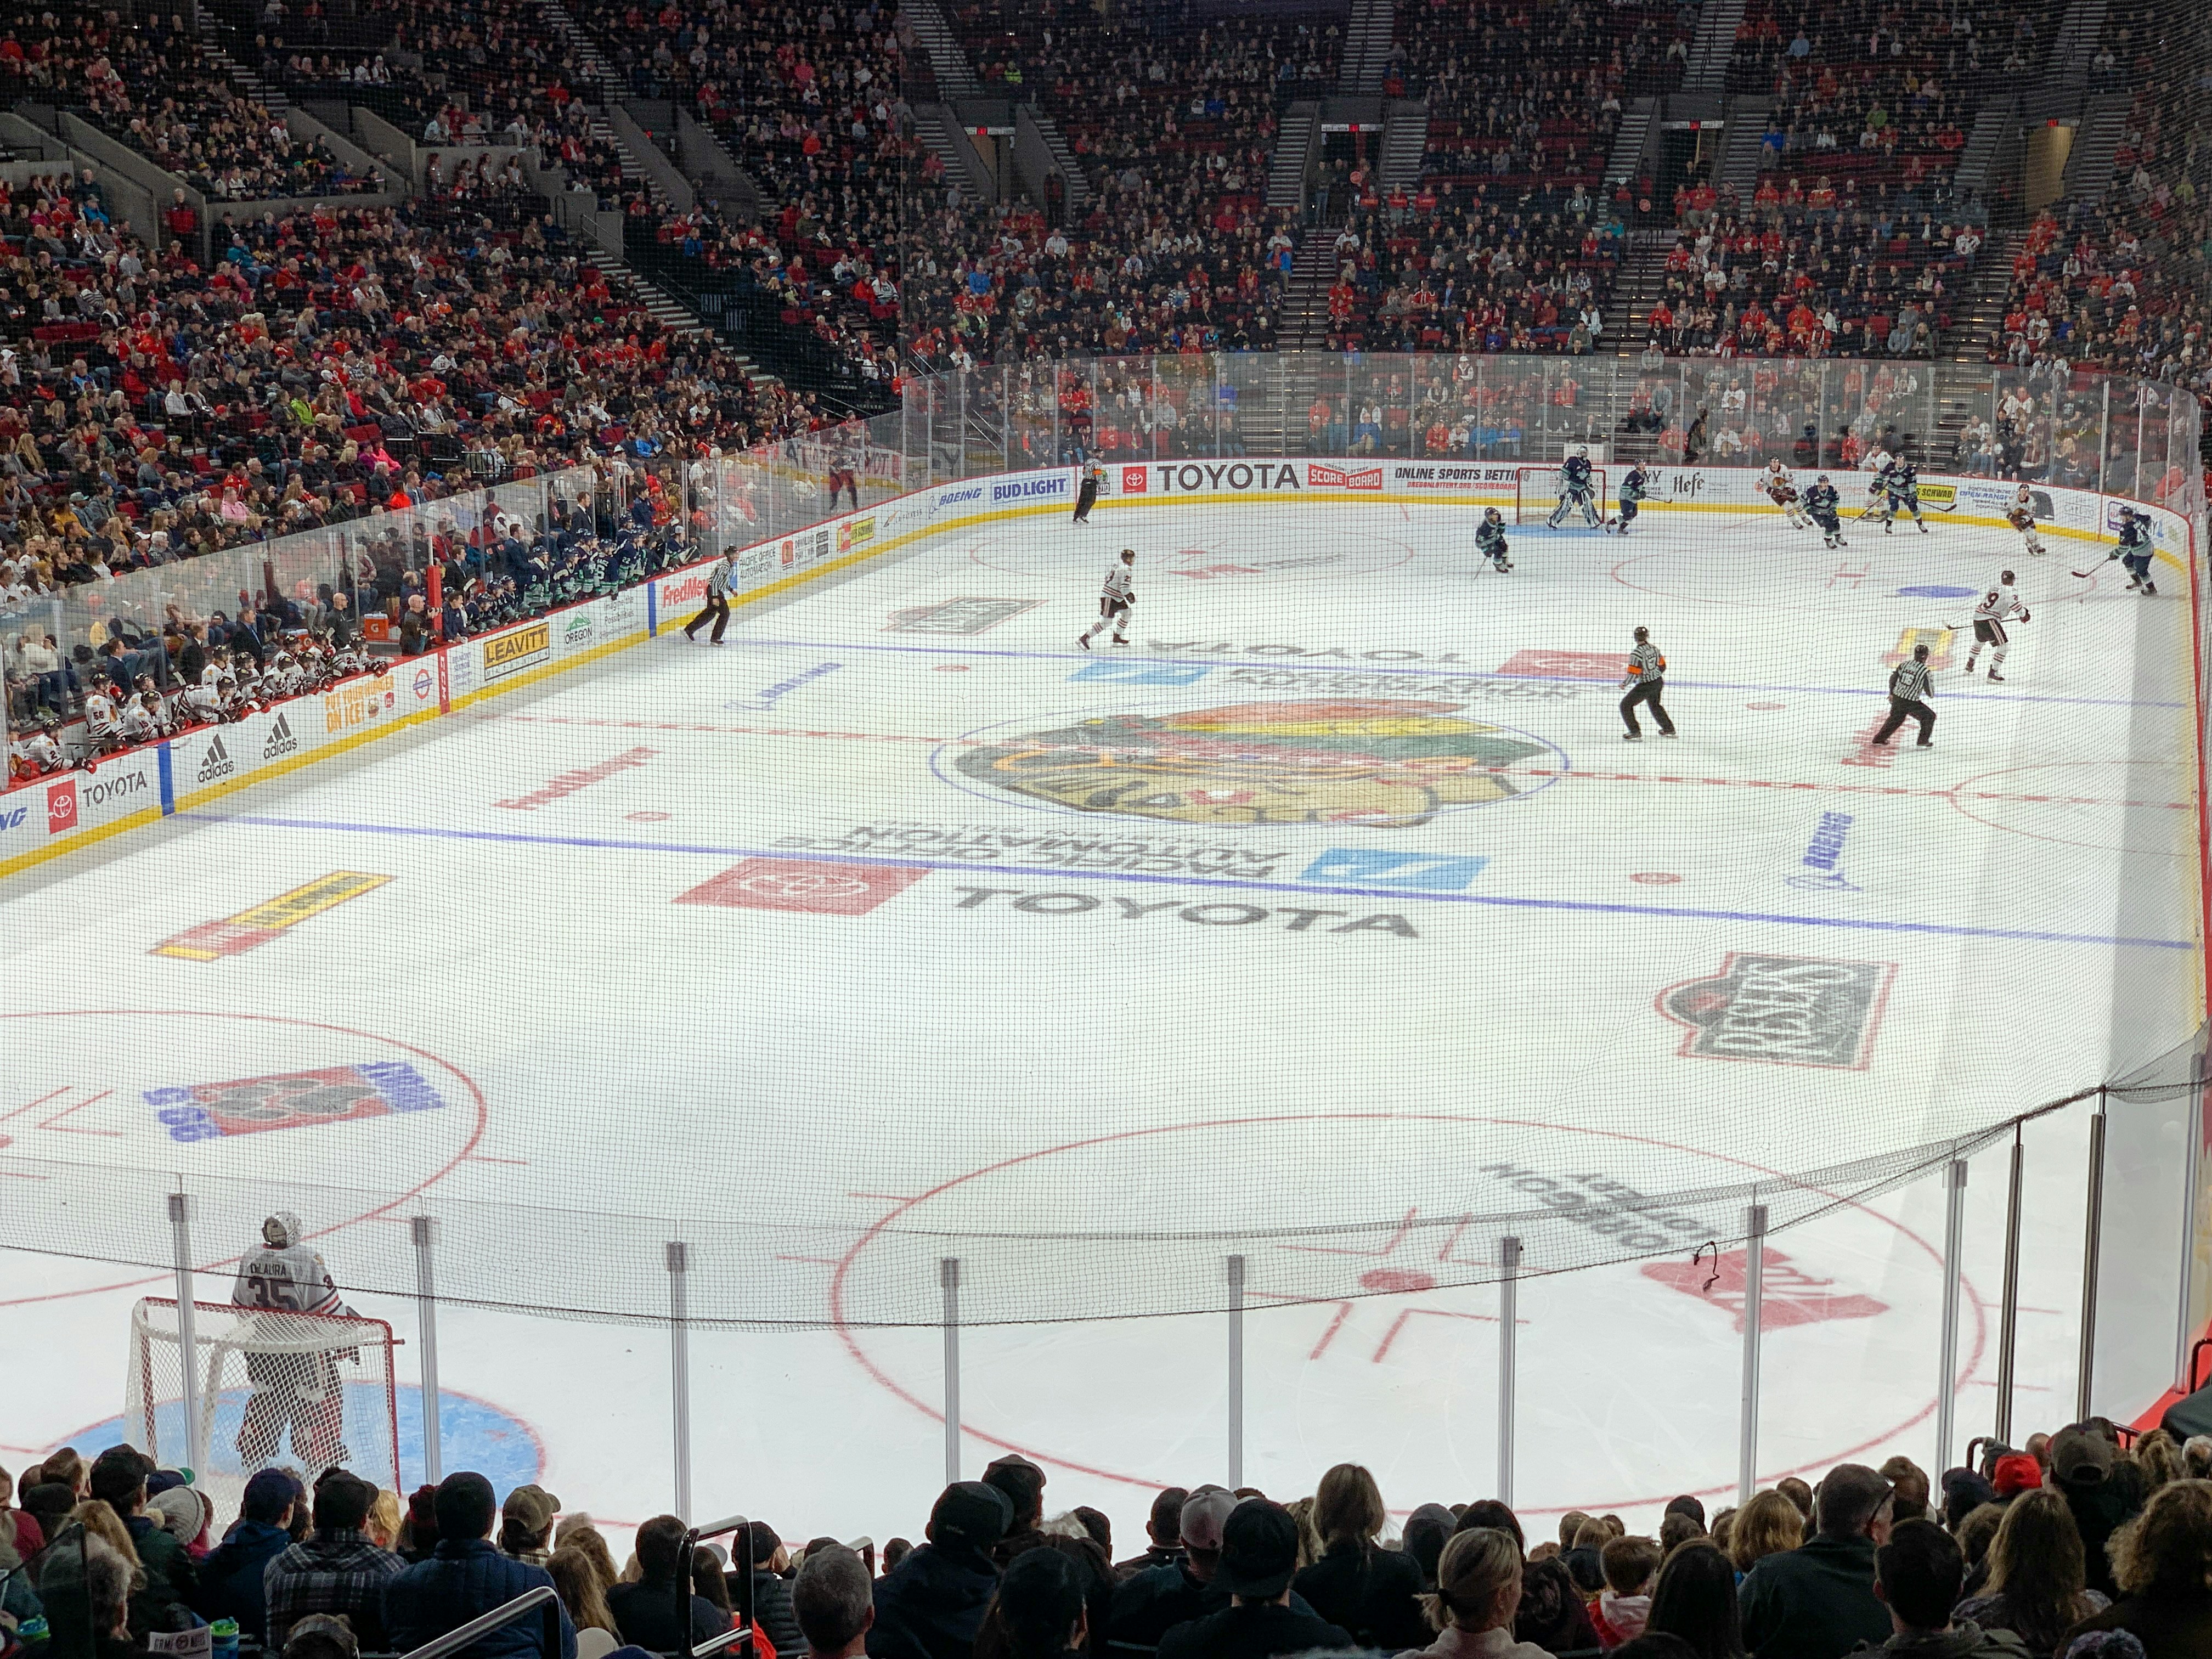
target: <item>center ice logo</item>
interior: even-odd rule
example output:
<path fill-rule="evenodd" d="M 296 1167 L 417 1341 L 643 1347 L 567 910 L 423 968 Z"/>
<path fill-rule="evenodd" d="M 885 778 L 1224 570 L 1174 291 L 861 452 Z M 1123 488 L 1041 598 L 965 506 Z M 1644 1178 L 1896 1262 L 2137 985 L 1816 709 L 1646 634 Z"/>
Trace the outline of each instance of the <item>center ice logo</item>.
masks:
<path fill-rule="evenodd" d="M 968 748 L 953 763 L 969 780 L 1076 811 L 1201 824 L 1352 824 L 1388 830 L 1424 824 L 1442 810 L 1512 799 L 1525 790 L 1514 769 L 1547 751 L 1544 744 L 1517 732 L 1458 715 L 1461 703 L 1377 699 L 1316 700 L 1212 706 L 1165 714 L 1115 714 Z"/>

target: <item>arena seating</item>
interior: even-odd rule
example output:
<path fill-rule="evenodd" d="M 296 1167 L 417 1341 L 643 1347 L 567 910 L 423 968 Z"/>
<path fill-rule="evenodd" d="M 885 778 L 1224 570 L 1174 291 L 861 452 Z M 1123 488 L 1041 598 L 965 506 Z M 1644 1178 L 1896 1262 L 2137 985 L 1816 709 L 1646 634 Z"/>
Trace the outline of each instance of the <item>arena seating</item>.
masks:
<path fill-rule="evenodd" d="M 687 1561 L 684 1519 L 665 1515 L 636 1522 L 627 1565 L 585 1505 L 522 1485 L 501 1509 L 484 1475 L 465 1470 L 403 1497 L 340 1471 L 254 1478 L 237 1513 L 220 1513 L 179 1476 L 125 1446 L 88 1462 L 67 1446 L 40 1457 L 11 1484 L 21 1502 L 3 1544 L 27 1564 L 1 1618 L 82 1628 L 88 1611 L 116 1625 L 163 1630 L 201 1618 L 235 1618 L 245 1648 L 302 1659 L 329 1650 L 317 1613 L 343 1614 L 374 1652 L 428 1639 L 538 1583 L 556 1587 L 565 1618 L 558 1632 L 526 1620 L 503 1633 L 508 1653 L 557 1659 L 576 1638 L 629 1652 L 669 1646 L 665 1595 L 690 1599 L 694 1641 L 752 1626 L 757 1650 L 828 1656 L 1271 1653 L 1449 1655 L 1483 1651 L 1651 1659 L 1761 1652 L 2196 1659 L 2212 1538 L 2212 1442 L 2147 1433 L 2128 1446 L 2101 1420 L 2002 1446 L 1935 1480 L 1905 1456 L 1781 1479 L 1737 1509 L 1678 1496 L 1648 1534 L 1632 1532 L 1620 1516 L 1569 1510 L 1547 1536 L 1496 1499 L 1391 1508 L 1365 1468 L 1339 1463 L 1286 1505 L 1255 1488 L 1169 1487 L 1151 1496 L 1142 1540 L 1126 1538 L 1097 1508 L 1054 1509 L 1052 1474 L 1017 1453 L 944 1490 L 928 1516 L 878 1513 L 866 1493 L 819 1492 L 821 1510 L 930 1539 L 785 1540 L 765 1521 L 737 1523 L 733 1549 L 702 1547 Z M 1208 1586 L 1229 1572 L 1286 1585 L 1286 1607 Z M 236 1587 L 241 1555 L 253 1571 L 252 1595 Z M 926 1650 L 902 1639 L 917 1626 L 931 1632 Z"/>

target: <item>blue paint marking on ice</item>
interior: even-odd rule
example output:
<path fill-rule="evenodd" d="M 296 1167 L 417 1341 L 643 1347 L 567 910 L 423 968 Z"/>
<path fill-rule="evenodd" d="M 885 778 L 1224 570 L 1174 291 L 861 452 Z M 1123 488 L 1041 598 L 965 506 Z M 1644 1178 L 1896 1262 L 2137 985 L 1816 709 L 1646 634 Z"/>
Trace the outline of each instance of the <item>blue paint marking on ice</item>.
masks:
<path fill-rule="evenodd" d="M 1383 886 L 1325 886 L 1314 884 L 1255 881 L 931 859 L 916 856 L 878 857 L 840 852 L 829 856 L 786 846 L 746 847 L 683 843 L 200 812 L 178 815 L 198 822 L 260 828 L 561 847 L 630 853 L 665 853 L 725 858 L 757 857 L 798 861 L 873 865 L 1151 884 L 1300 893 L 1330 892 L 1342 896 L 1651 919 L 1727 921 L 1944 937 L 2187 951 L 2198 949 L 2195 941 L 1906 921 L 1463 893 L 1437 893 Z"/>
<path fill-rule="evenodd" d="M 1980 591 L 1972 587 L 1948 585 L 1922 585 L 1902 587 L 1897 590 L 1898 596 L 1939 599 L 1973 597 Z"/>
<path fill-rule="evenodd" d="M 1261 666 L 1312 672 L 1346 672 L 1492 680 L 1518 683 L 1590 685 L 1595 683 L 1582 677 L 1509 675 L 1456 664 L 1396 661 L 1346 664 L 1310 662 L 1287 656 L 1253 657 L 1225 653 L 1204 659 L 1213 666 Z M 1080 652 L 988 649 L 789 640 L 744 639 L 738 643 L 766 648 L 798 648 L 902 654 L 922 654 L 1044 661 L 1085 660 Z M 2039 703 L 2123 708 L 2180 708 L 2188 706 L 2180 701 L 2040 696 L 2014 693 L 1958 692 L 1947 695 L 1947 702 Z M 1702 681 L 1669 673 L 1669 690 L 1705 690 L 1887 698 L 1881 687 L 1782 684 Z M 1197 659 L 1165 656 L 1136 657 L 1116 654 L 1117 663 L 1188 664 Z"/>
<path fill-rule="evenodd" d="M 543 1472 L 543 1449 L 535 1432 L 522 1420 L 484 1400 L 440 1389 L 440 1445 L 443 1469 L 467 1468 L 484 1474 L 501 1499 L 515 1487 L 537 1481 Z M 209 1473 L 236 1476 L 246 1473 L 235 1449 L 249 1389 L 226 1388 L 216 1401 L 208 1441 Z M 398 1461 L 403 1491 L 424 1480 L 422 1394 L 418 1385 L 399 1384 L 396 1390 Z M 66 1441 L 88 1457 L 125 1441 L 125 1419 L 120 1414 L 72 1433 Z M 344 1388 L 346 1420 L 356 1423 L 384 1405 L 380 1389 L 349 1382 Z M 176 1399 L 155 1407 L 156 1440 L 166 1446 L 184 1443 L 183 1403 Z M 281 1443 L 272 1460 L 313 1467 L 307 1450 Z M 356 1429 L 351 1443 L 364 1447 L 368 1437 Z"/>
<path fill-rule="evenodd" d="M 1382 881 L 1409 890 L 1462 892 L 1489 862 L 1486 856 L 1455 856 L 1376 848 L 1331 848 L 1313 860 L 1299 877 L 1305 882 L 1363 880 Z"/>

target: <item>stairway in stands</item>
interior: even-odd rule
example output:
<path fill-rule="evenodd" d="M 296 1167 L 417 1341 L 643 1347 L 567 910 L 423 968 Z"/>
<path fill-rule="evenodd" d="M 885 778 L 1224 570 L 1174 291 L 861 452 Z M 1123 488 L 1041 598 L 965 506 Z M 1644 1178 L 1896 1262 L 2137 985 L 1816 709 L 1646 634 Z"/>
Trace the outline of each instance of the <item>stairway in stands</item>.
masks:
<path fill-rule="evenodd" d="M 1937 348 L 1942 356 L 1954 362 L 1980 364 L 1989 362 L 1991 350 L 2001 343 L 2005 303 L 2009 289 L 2013 264 L 2027 239 L 2025 229 L 1992 231 L 1979 252 L 1967 286 L 1952 307 L 1950 324 Z"/>
<path fill-rule="evenodd" d="M 1333 246 L 1335 232 L 1324 227 L 1312 228 L 1296 252 L 1289 289 L 1278 323 L 1278 349 L 1284 351 L 1319 351 L 1325 346 L 1328 328 L 1328 293 L 1334 273 Z"/>
<path fill-rule="evenodd" d="M 1346 30 L 1343 58 L 1338 88 L 1346 94 L 1373 96 L 1381 94 L 1389 63 L 1395 32 L 1395 5 L 1392 0 L 1354 0 Z"/>

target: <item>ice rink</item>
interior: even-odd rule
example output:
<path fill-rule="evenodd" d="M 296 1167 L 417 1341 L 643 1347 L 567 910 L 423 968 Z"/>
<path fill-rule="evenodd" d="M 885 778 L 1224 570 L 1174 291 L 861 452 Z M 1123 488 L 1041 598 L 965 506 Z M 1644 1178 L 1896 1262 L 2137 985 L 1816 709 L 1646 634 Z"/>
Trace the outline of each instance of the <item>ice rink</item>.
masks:
<path fill-rule="evenodd" d="M 2148 600 L 2083 540 L 2031 560 L 1999 529 L 1850 526 L 1847 549 L 1753 513 L 1650 513 L 1629 538 L 1516 528 L 1510 577 L 1478 564 L 1471 512 L 1450 506 L 1114 505 L 1082 528 L 1054 515 L 957 530 L 736 617 L 720 649 L 679 634 L 14 878 L 4 893 L 0 1174 L 10 1205 L 96 1209 L 101 1166 L 325 1189 L 307 1224 L 340 1283 L 412 1212 L 469 1208 L 474 1272 L 502 1259 L 503 1306 L 450 1306 L 441 1325 L 448 1467 L 489 1462 L 624 1525 L 668 1505 L 668 1346 L 658 1245 L 705 1211 L 735 1212 L 714 1263 L 788 1325 L 694 1334 L 695 1510 L 763 1515 L 790 1535 L 918 1533 L 943 1472 L 939 1337 L 912 1310 L 933 1305 L 937 1257 L 961 1253 L 971 1316 L 1030 1321 L 968 1332 L 963 1376 L 969 1470 L 1010 1445 L 1047 1462 L 1049 1506 L 1097 1503 L 1133 1539 L 1153 1486 L 1222 1477 L 1225 1340 L 1207 1277 L 1231 1248 L 1249 1264 L 1245 1480 L 1287 1498 L 1343 1457 L 1370 1463 L 1395 1509 L 1486 1496 L 1494 1479 L 1497 1291 L 1450 1283 L 1495 1258 L 1496 1234 L 1465 1218 L 1529 1211 L 1533 1279 L 1521 1289 L 1520 1507 L 1637 1510 L 1733 1488 L 1742 1256 L 1698 1249 L 1739 1235 L 1744 1182 L 1815 1214 L 1769 1251 L 1763 1473 L 1932 1452 L 1942 1201 L 1933 1178 L 1861 1201 L 1781 1182 L 1944 1141 L 2127 1069 L 2186 1036 L 2203 1011 L 2190 588 L 2178 566 Z M 11 1467 L 120 1411 L 130 1304 L 168 1289 L 161 1273 L 19 1251 L 4 1258 Z M 2071 1418 L 2081 1119 L 2062 1113 L 2033 1127 L 2018 1412 L 2027 1428 Z M 178 1089 L 380 1063 L 413 1078 L 418 1109 L 184 1139 L 159 1114 Z M 1989 1430 L 2002 1148 L 1977 1158 L 1959 1382 L 1960 1437 Z M 189 930 L 341 871 L 380 878 L 262 948 L 213 961 L 161 950 Z M 1664 651 L 1677 740 L 1621 741 L 1619 672 L 1639 623 Z M 1932 645 L 1936 746 L 1873 748 L 1891 663 Z M 2028 606 L 1999 684 L 1963 675 L 1973 598 L 2008 566 Z M 1139 551 L 1132 643 L 1079 649 L 1103 569 L 1124 544 Z M 638 1285 L 635 1325 L 555 1317 L 611 1277 Z M 653 1257 L 617 1263 L 583 1216 L 623 1218 Z M 1621 1261 L 1569 1273 L 1578 1224 Z M 407 1301 L 356 1291 L 355 1305 L 413 1330 Z M 211 1267 L 251 1240 L 198 1239 Z"/>

